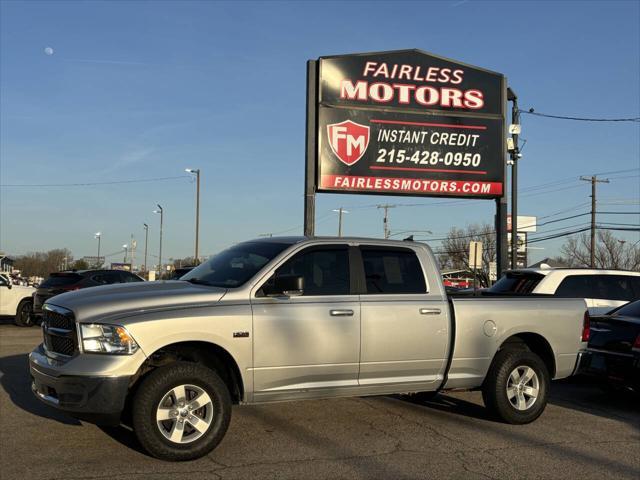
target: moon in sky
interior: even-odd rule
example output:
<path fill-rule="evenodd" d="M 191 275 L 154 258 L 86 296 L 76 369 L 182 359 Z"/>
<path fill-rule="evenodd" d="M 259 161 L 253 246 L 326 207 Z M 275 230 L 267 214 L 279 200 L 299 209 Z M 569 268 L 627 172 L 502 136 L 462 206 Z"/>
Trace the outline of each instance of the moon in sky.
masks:
<path fill-rule="evenodd" d="M 51 47 L 45 47 L 44 49 L 44 53 L 49 56 L 50 56 L 54 54 L 54 49 Z"/>

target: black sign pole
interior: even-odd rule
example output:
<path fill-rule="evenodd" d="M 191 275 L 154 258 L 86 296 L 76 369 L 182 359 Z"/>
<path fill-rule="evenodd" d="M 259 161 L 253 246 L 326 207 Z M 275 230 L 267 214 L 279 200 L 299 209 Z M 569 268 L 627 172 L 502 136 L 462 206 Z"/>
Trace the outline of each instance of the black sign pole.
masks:
<path fill-rule="evenodd" d="M 307 91 L 306 120 L 306 157 L 305 180 L 304 207 L 304 235 L 310 237 L 315 235 L 315 197 L 317 177 L 316 172 L 317 150 L 317 83 L 318 79 L 317 74 L 318 62 L 310 59 L 307 63 Z"/>
<path fill-rule="evenodd" d="M 503 125 L 503 129 L 501 157 L 503 162 L 504 175 L 503 176 L 503 188 L 502 195 L 496 199 L 496 210 L 495 221 L 496 239 L 497 277 L 499 278 L 507 268 L 508 262 L 507 222 L 507 195 L 506 188 L 507 168 L 507 153 L 505 148 L 507 135 L 506 119 L 507 97 L 507 79 L 503 76 L 502 95 L 502 115 L 504 120 Z"/>
<path fill-rule="evenodd" d="M 511 161 L 511 252 L 511 268 L 518 268 L 518 232 L 517 228 L 518 224 L 518 192 L 518 160 L 520 156 L 518 145 L 518 134 L 514 132 L 511 136 L 513 140 L 513 147 L 510 153 Z M 518 97 L 512 89 L 508 87 L 508 101 L 512 102 L 511 121 L 512 126 L 519 125 L 519 118 Z M 528 266 L 525 263 L 524 267 Z"/>

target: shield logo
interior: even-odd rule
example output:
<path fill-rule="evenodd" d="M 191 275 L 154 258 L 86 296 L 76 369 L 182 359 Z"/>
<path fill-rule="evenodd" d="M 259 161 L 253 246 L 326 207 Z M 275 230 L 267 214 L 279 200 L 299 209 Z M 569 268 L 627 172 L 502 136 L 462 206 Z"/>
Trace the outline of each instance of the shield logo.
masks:
<path fill-rule="evenodd" d="M 369 126 L 364 126 L 347 120 L 340 123 L 327 125 L 327 130 L 329 143 L 333 152 L 338 158 L 341 161 L 348 166 L 355 164 L 365 153 L 369 143 Z"/>

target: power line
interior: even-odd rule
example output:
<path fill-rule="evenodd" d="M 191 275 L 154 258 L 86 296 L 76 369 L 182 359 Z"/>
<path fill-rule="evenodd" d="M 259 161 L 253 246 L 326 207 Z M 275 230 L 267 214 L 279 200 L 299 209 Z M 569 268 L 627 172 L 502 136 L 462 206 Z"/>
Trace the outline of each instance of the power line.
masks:
<path fill-rule="evenodd" d="M 163 177 L 140 179 L 123 180 L 99 182 L 73 183 L 45 184 L 2 184 L 0 187 L 70 187 L 93 186 L 104 185 L 127 184 L 136 183 L 155 182 L 179 179 L 191 179 L 190 176 L 181 175 L 179 176 Z"/>
<path fill-rule="evenodd" d="M 598 211 L 598 214 L 607 214 L 614 215 L 612 214 L 625 215 L 640 215 L 640 211 L 638 212 L 622 212 L 602 211 Z"/>
<path fill-rule="evenodd" d="M 527 111 L 523 110 L 519 110 L 520 113 L 542 117 L 558 119 L 567 120 L 579 121 L 594 122 L 640 122 L 640 117 L 620 118 L 599 118 L 579 117 L 547 114 L 535 112 L 533 108 L 532 108 Z"/>

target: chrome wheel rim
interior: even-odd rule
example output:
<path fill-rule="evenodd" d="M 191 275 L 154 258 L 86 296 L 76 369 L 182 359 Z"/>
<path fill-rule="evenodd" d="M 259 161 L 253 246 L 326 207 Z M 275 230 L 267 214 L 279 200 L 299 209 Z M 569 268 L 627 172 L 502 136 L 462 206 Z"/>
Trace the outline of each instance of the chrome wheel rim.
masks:
<path fill-rule="evenodd" d="M 512 406 L 519 411 L 525 411 L 531 408 L 537 400 L 539 393 L 539 379 L 535 371 L 529 366 L 522 365 L 515 368 L 511 373 L 508 378 L 506 390 L 507 397 Z"/>
<path fill-rule="evenodd" d="M 158 428 L 164 437 L 173 443 L 182 444 L 193 442 L 203 436 L 210 429 L 213 419 L 213 401 L 206 391 L 196 385 L 184 384 L 173 388 L 164 395 L 156 410 L 156 420 Z"/>

